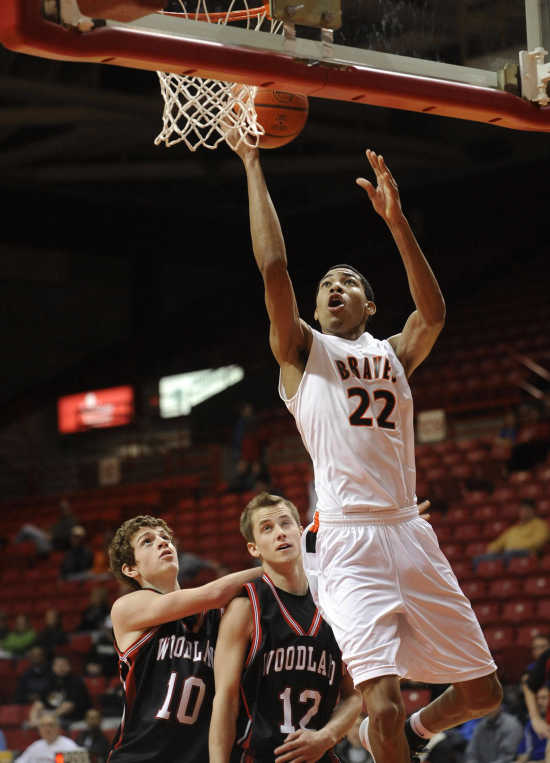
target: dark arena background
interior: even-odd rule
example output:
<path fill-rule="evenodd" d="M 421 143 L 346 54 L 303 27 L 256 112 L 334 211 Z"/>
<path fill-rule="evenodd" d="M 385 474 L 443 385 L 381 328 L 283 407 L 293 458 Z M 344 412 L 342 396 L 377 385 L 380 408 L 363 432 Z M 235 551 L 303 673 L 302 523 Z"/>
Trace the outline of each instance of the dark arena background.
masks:
<path fill-rule="evenodd" d="M 262 284 L 251 252 L 245 179 L 239 159 L 225 146 L 213 151 L 155 147 L 152 142 L 160 126 L 161 102 L 155 73 L 33 58 L 1 48 L 0 53 L 0 313 L 1 317 L 0 452 L 0 649 L 0 725 L 10 750 L 21 751 L 38 737 L 29 724 L 30 700 L 20 692 L 20 677 L 34 664 L 33 639 L 5 642 L 14 628 L 39 635 L 57 611 L 64 636 L 45 642 L 46 660 L 63 654 L 87 688 L 87 698 L 66 734 L 79 736 L 87 706 L 100 710 L 104 733 L 112 739 L 119 717 L 119 685 L 106 614 L 120 587 L 106 571 L 103 550 L 120 522 L 139 513 L 162 516 L 176 532 L 184 556 L 183 585 L 195 585 L 249 564 L 238 526 L 239 513 L 250 498 L 265 487 L 295 502 L 305 523 L 311 511 L 311 467 L 291 418 L 277 396 L 278 369 L 270 353 Z M 550 135 L 358 104 L 310 98 L 310 117 L 301 136 L 282 149 L 261 152 L 265 174 L 284 231 L 291 274 L 303 318 L 312 322 L 317 279 L 334 263 L 347 262 L 361 270 L 373 285 L 378 310 L 369 331 L 382 338 L 398 332 L 413 307 L 404 270 L 390 235 L 354 179 L 370 173 L 365 148 L 383 154 L 400 187 L 403 208 L 440 283 L 447 305 L 447 324 L 432 353 L 411 379 L 416 415 L 417 498 L 432 501 L 431 520 L 441 546 L 479 617 L 505 687 L 506 711 L 527 721 L 519 681 L 532 659 L 532 638 L 550 633 L 550 544 L 516 560 L 472 563 L 502 531 L 517 521 L 520 503 L 528 500 L 537 516 L 550 520 Z M 64 512 L 85 529 L 84 543 L 94 552 L 94 572 L 77 578 L 63 572 L 64 547 L 43 548 L 26 526 L 50 531 Z M 444 54 L 458 64 L 478 55 L 476 34 L 463 33 Z M 402 691 L 408 711 L 423 706 L 438 688 L 404 683 Z M 397 39 L 393 51 L 437 58 L 438 48 L 423 51 L 419 39 Z M 496 13 L 514 15 L 503 1 Z M 462 2 L 467 11 L 484 3 Z"/>

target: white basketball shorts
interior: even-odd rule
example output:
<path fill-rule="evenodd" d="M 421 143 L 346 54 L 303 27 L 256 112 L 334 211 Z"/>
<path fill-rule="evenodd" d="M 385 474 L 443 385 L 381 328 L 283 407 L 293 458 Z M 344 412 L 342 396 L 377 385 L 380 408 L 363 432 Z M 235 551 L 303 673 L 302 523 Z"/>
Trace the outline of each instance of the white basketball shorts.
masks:
<path fill-rule="evenodd" d="M 302 535 L 304 565 L 314 599 L 323 617 L 331 626 L 355 685 L 378 676 L 391 675 L 427 683 L 451 683 L 471 680 L 494 672 L 496 667 L 469 601 L 462 592 L 448 561 L 441 551 L 431 525 L 409 509 L 379 519 L 368 516 L 321 519 L 316 534 L 312 523 Z"/>

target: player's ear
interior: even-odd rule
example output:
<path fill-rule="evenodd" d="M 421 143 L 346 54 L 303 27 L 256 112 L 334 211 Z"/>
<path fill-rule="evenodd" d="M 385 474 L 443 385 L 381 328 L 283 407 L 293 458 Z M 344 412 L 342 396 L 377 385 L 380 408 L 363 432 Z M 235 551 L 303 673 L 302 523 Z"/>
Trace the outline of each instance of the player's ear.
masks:
<path fill-rule="evenodd" d="M 376 306 L 374 302 L 369 300 L 365 303 L 365 313 L 367 318 L 371 317 L 372 316 L 376 313 Z"/>
<path fill-rule="evenodd" d="M 256 544 L 253 542 L 247 542 L 247 549 L 249 553 L 249 554 L 255 558 L 259 558 L 260 557 L 260 553 L 257 548 Z"/>
<path fill-rule="evenodd" d="M 122 565 L 121 572 L 126 576 L 132 578 L 136 578 L 138 574 L 138 572 L 135 566 L 125 563 Z"/>

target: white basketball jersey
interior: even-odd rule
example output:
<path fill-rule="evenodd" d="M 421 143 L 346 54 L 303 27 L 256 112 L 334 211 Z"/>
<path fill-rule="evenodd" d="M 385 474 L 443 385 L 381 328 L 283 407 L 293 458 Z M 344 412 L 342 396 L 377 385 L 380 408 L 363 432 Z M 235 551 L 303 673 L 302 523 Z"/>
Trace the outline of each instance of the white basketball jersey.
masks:
<path fill-rule="evenodd" d="M 296 394 L 289 400 L 280 381 L 279 393 L 295 420 L 305 446 L 313 462 L 319 512 L 321 516 L 355 513 L 367 514 L 387 510 L 397 510 L 416 505 L 413 414 L 412 396 L 405 372 L 388 340 L 378 340 L 367 332 L 355 341 L 313 331 L 313 340 L 305 370 Z"/>

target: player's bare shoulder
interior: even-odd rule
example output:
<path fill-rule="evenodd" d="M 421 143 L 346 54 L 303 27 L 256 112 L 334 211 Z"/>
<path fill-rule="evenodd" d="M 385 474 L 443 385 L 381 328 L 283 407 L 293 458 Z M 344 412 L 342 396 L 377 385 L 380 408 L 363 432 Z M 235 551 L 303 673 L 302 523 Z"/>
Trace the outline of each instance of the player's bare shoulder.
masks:
<path fill-rule="evenodd" d="M 151 605 L 152 602 L 158 598 L 159 594 L 151 590 L 137 590 L 119 597 L 113 604 L 111 611 L 111 619 L 116 643 L 120 651 L 124 651 L 139 638 L 146 629 L 136 624 L 136 616 Z"/>

